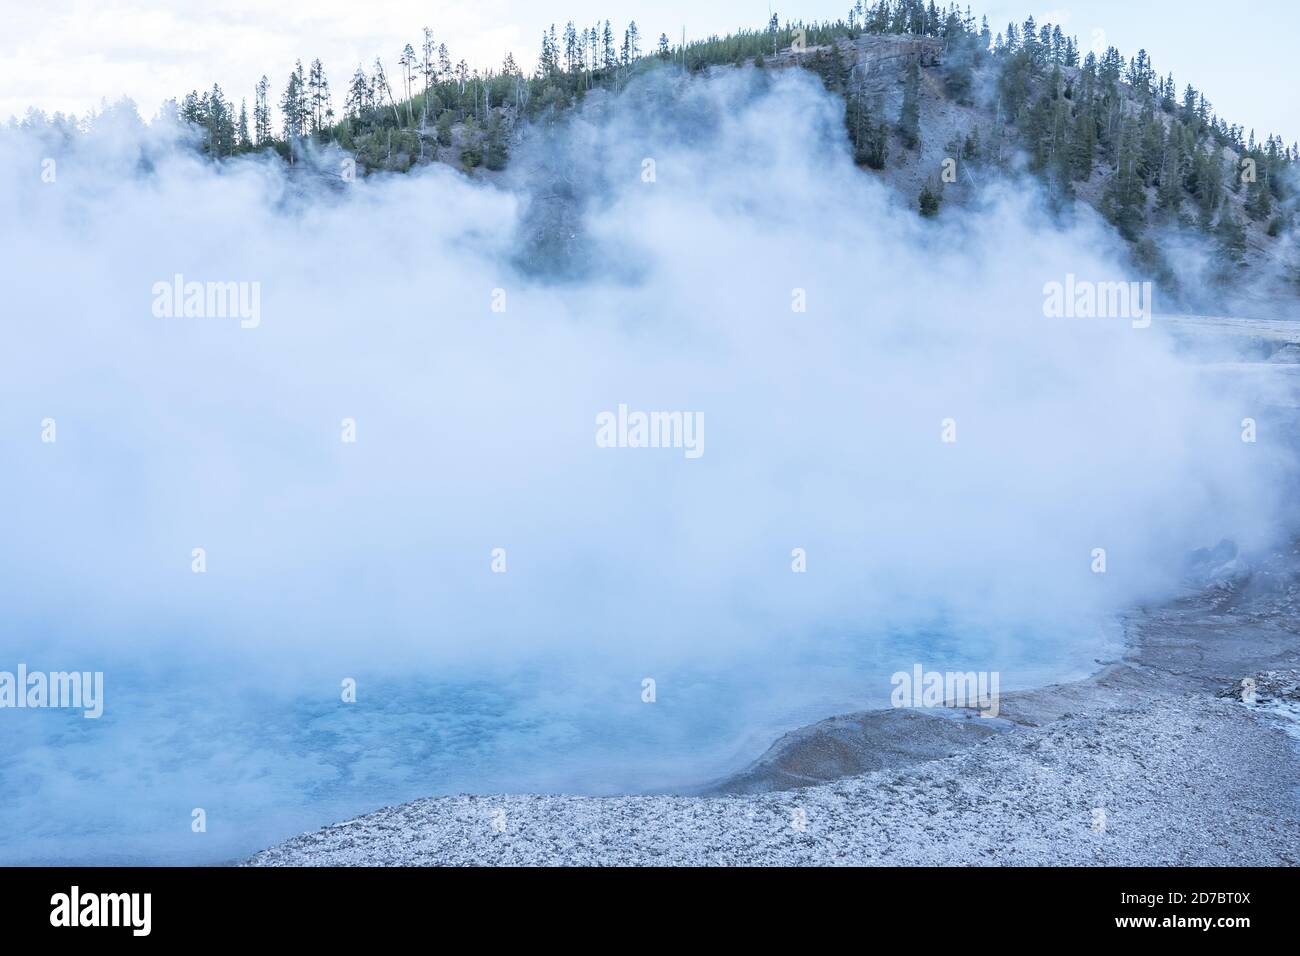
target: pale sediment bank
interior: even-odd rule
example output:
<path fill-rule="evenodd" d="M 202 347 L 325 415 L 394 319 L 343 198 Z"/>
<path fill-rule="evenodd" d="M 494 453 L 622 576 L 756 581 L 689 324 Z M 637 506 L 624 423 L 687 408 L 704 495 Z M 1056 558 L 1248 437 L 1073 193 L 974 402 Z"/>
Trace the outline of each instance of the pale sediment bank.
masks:
<path fill-rule="evenodd" d="M 1086 680 L 1001 696 L 1002 727 L 916 711 L 879 711 L 833 718 L 786 735 L 749 769 L 694 796 L 587 797 L 526 795 L 431 798 L 385 809 L 290 840 L 253 856 L 251 865 L 562 865 L 867 864 L 1290 865 L 1300 863 L 1300 746 L 1278 701 L 1300 701 L 1300 544 L 1252 560 L 1230 559 L 1226 579 L 1164 608 L 1135 611 L 1126 622 L 1130 643 L 1125 655 Z M 1237 692 L 1244 678 L 1255 678 L 1258 698 L 1252 707 Z"/>
<path fill-rule="evenodd" d="M 911 709 L 841 715 L 786 734 L 747 770 L 688 795 L 597 797 L 525 795 L 436 797 L 382 810 L 288 840 L 249 859 L 250 865 L 967 865 L 1300 865 L 1300 541 L 1268 553 L 1240 556 L 1231 548 L 1204 553 L 1188 596 L 1162 607 L 1137 609 L 1125 618 L 1126 650 L 1086 680 L 1002 695 L 996 722 Z M 1202 342 L 1208 333 L 1236 343 L 1247 365 L 1292 386 L 1283 408 L 1300 408 L 1300 323 L 1165 316 L 1177 333 Z M 1254 681 L 1255 703 L 1242 701 L 1242 680 Z"/>

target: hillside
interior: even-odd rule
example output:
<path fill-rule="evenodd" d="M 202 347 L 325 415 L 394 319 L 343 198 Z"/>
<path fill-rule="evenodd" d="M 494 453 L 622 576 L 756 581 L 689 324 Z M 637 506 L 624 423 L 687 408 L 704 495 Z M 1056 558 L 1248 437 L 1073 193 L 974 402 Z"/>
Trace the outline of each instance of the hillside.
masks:
<path fill-rule="evenodd" d="M 593 98 L 625 90 L 646 74 L 713 75 L 738 70 L 811 70 L 845 106 L 844 134 L 859 166 L 885 182 L 922 216 L 942 218 L 946 207 L 971 207 L 992 183 L 1040 189 L 1050 215 L 1069 218 L 1083 206 L 1097 210 L 1129 244 L 1134 265 L 1181 305 L 1275 312 L 1300 294 L 1300 253 L 1294 233 L 1300 148 L 1270 134 L 1263 142 L 1215 113 L 1204 92 L 1157 73 L 1145 49 L 1128 60 L 1115 49 L 1083 55 L 1076 40 L 1032 18 L 996 34 L 953 6 L 943 12 L 918 0 L 882 0 L 833 23 L 769 23 L 766 29 L 674 45 L 663 35 L 655 52 L 642 55 L 634 22 L 617 49 L 610 25 L 544 34 L 537 70 L 526 76 L 509 56 L 500 70 L 472 71 L 463 60 L 455 66 L 427 29 L 421 55 L 408 45 L 402 55 L 402 82 L 391 81 L 378 58 L 369 74 L 359 67 L 349 86 L 343 117 L 335 116 L 320 61 L 292 73 L 280 106 L 285 118 L 282 137 L 271 134 L 266 79 L 258 87 L 251 137 L 242 107 L 238 119 L 219 93 L 188 96 L 179 114 L 204 130 L 200 148 L 217 157 L 271 147 L 292 164 L 323 146 L 336 147 L 353 157 L 360 174 L 401 172 L 432 161 L 452 165 L 473 176 L 491 178 L 509 166 L 511 151 L 537 126 L 553 127 Z"/>
<path fill-rule="evenodd" d="M 983 188 L 1001 177 L 1016 182 L 1026 175 L 1040 180 L 1050 207 L 1067 216 L 1076 200 L 1104 215 L 1131 244 L 1136 263 L 1165 283 L 1168 292 L 1206 293 L 1206 287 L 1177 289 L 1203 279 L 1206 285 L 1265 304 L 1300 295 L 1300 258 L 1294 237 L 1295 165 L 1283 152 L 1247 148 L 1216 134 L 1214 120 L 1200 120 L 1192 109 L 1165 108 L 1127 81 L 1114 81 L 1114 135 L 1079 144 L 1078 126 L 1090 117 L 1077 92 L 1099 87 L 1098 72 L 1087 65 L 1044 64 L 1040 71 L 1026 71 L 1022 106 L 1016 123 L 1005 122 L 1008 60 L 991 55 L 975 58 L 955 93 L 951 57 L 944 41 L 935 37 L 862 35 L 765 58 L 765 67 L 813 69 L 850 104 L 846 124 L 853 127 L 853 99 L 863 98 L 868 130 L 873 122 L 889 124 L 884 164 L 861 163 L 915 206 L 927 191 L 935 197 L 934 215 L 945 205 L 965 206 L 977 201 Z M 1209 261 L 1206 277 L 1187 277 L 1171 259 L 1170 245 L 1191 246 Z M 900 128 L 910 85 L 915 94 L 915 132 L 911 142 Z M 1059 112 L 1065 121 L 1054 131 L 1051 114 Z M 1242 163 L 1255 166 L 1253 182 Z M 1213 188 L 1195 182 L 1202 175 Z"/>

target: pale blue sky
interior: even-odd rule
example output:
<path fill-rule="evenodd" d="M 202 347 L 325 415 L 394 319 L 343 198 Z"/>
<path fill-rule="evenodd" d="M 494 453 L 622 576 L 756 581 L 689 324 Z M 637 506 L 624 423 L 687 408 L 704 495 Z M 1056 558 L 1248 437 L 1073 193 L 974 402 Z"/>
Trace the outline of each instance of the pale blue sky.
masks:
<path fill-rule="evenodd" d="M 250 97 L 257 78 L 265 72 L 278 92 L 295 59 L 321 57 L 336 90 L 341 90 L 356 65 L 382 55 L 391 73 L 404 43 L 418 45 L 421 28 L 427 23 L 456 59 L 464 57 L 474 66 L 497 66 L 508 50 L 528 69 L 535 61 L 542 29 L 573 18 L 581 27 L 609 17 L 619 32 L 633 18 L 649 43 L 663 31 L 676 40 L 684 27 L 691 38 L 764 24 L 772 7 L 764 0 L 662 0 L 650 3 L 621 0 L 470 0 L 429 4 L 407 0 L 318 0 L 269 4 L 261 0 L 168 0 L 47 0 L 37 6 L 2 0 L 5 7 L 0 34 L 0 118 L 25 111 L 28 106 L 83 113 L 104 99 L 130 95 L 150 117 L 162 99 L 219 82 L 230 97 Z M 1258 0 L 1242 7 L 1202 0 L 1094 0 L 1048 3 L 999 2 L 970 5 L 977 16 L 987 13 L 995 31 L 1030 14 L 1060 23 L 1089 49 L 1097 31 L 1128 56 L 1144 45 L 1162 72 L 1173 69 L 1181 87 L 1189 80 L 1204 90 L 1229 120 L 1260 131 L 1281 131 L 1289 142 L 1300 137 L 1300 108 L 1290 50 L 1300 33 L 1300 4 L 1292 0 Z M 782 18 L 831 19 L 845 15 L 850 0 L 809 0 L 775 6 Z"/>

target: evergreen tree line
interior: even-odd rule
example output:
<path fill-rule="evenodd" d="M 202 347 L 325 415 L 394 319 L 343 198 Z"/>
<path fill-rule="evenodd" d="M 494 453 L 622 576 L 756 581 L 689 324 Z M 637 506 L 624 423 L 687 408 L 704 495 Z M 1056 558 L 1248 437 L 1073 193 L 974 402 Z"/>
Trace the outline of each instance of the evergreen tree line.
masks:
<path fill-rule="evenodd" d="M 992 50 L 998 64 L 999 116 L 1014 126 L 1034 170 L 1044 178 L 1053 196 L 1068 199 L 1101 168 L 1110 172 L 1101 209 L 1129 240 L 1138 240 L 1149 223 L 1172 219 L 1216 233 L 1233 259 L 1244 253 L 1244 227 L 1226 200 L 1228 192 L 1243 194 L 1245 213 L 1276 237 L 1286 225 L 1280 212 L 1290 198 L 1286 168 L 1300 157 L 1297 146 L 1287 148 L 1279 136 L 1270 135 L 1262 141 L 1218 116 L 1203 92 L 1188 84 L 1180 94 L 1172 73 L 1160 78 L 1144 49 L 1128 62 L 1113 46 L 1100 55 L 1090 52 L 1080 62 L 1078 47 L 1049 25 L 1037 26 L 1031 17 L 1019 28 L 1012 24 L 995 39 Z"/>
<path fill-rule="evenodd" d="M 1246 214 L 1276 236 L 1287 226 L 1282 214 L 1290 199 L 1285 168 L 1300 159 L 1300 148 L 1271 135 L 1262 140 L 1217 116 L 1204 93 L 1188 84 L 1180 93 L 1172 73 L 1160 77 L 1144 49 L 1128 61 L 1115 48 L 1082 54 L 1077 39 L 1031 17 L 994 35 L 986 22 L 952 4 L 941 10 L 933 0 L 857 0 L 845 18 L 832 22 L 782 24 L 774 13 L 765 28 L 675 44 L 664 34 L 647 50 L 635 21 L 618 36 L 608 20 L 579 28 L 573 21 L 544 31 L 536 68 L 527 75 L 508 54 L 499 69 L 472 70 L 463 58 L 454 64 L 446 46 L 426 27 L 419 50 L 407 43 L 391 78 L 381 59 L 355 69 L 337 115 L 320 59 L 295 65 L 277 102 L 282 119 L 277 133 L 271 126 L 267 77 L 255 89 L 251 123 L 244 100 L 236 111 L 217 86 L 202 95 L 190 93 L 179 107 L 180 117 L 202 130 L 202 150 L 218 158 L 271 147 L 291 161 L 300 141 L 334 142 L 373 165 L 404 155 L 408 165 L 458 141 L 463 165 L 503 168 L 508 150 L 507 116 L 533 118 L 572 106 L 595 88 L 617 88 L 640 71 L 672 64 L 690 73 L 725 64 L 765 65 L 765 60 L 795 46 L 799 64 L 818 73 L 827 87 L 845 96 L 845 128 L 858 164 L 885 169 L 892 149 L 913 150 L 920 144 L 920 68 L 914 61 L 906 74 L 901 108 L 894 117 L 861 89 L 836 42 L 869 34 L 913 35 L 942 39 L 941 77 L 947 95 L 969 105 L 977 69 L 994 66 L 997 111 L 983 142 L 978 127 L 948 147 L 960 161 L 993 164 L 1010 162 L 1013 146 L 1024 150 L 1054 200 L 1064 206 L 1098 171 L 1109 174 L 1101 209 L 1128 239 L 1138 241 L 1149 222 L 1165 217 L 1215 233 L 1231 259 L 1244 255 L 1245 229 L 1228 208 L 1227 194 L 1244 192 Z M 921 211 L 935 213 L 942 187 L 927 186 Z"/>
<path fill-rule="evenodd" d="M 983 142 L 978 125 L 946 145 L 947 154 L 966 163 L 1002 165 L 1012 159 L 1012 145 L 1028 153 L 1031 170 L 1042 178 L 1053 201 L 1062 208 L 1075 198 L 1078 186 L 1101 174 L 1106 181 L 1099 208 L 1152 266 L 1160 268 L 1157 251 L 1143 236 L 1152 223 L 1174 222 L 1203 230 L 1217 238 L 1225 276 L 1245 261 L 1247 229 L 1227 194 L 1241 196 L 1245 215 L 1275 237 L 1290 226 L 1287 213 L 1296 205 L 1287 169 L 1300 159 L 1300 147 L 1271 134 L 1263 140 L 1218 116 L 1204 93 L 1189 84 L 1180 91 L 1173 74 L 1159 75 L 1145 49 L 1127 61 L 1115 47 L 1082 55 L 1078 42 L 1053 24 L 1037 24 L 1032 17 L 993 36 L 985 18 L 977 27 L 968 7 L 963 15 L 954 4 L 941 13 L 932 1 L 888 0 L 864 6 L 859 0 L 844 22 L 826 26 L 817 40 L 851 39 L 864 33 L 922 35 L 944 40 L 940 73 L 947 96 L 970 106 L 975 71 L 988 64 L 994 67 L 996 98 L 994 119 Z M 845 96 L 845 124 L 857 163 L 876 169 L 885 168 L 891 142 L 907 150 L 919 146 L 920 70 L 914 60 L 905 76 L 901 109 L 890 119 L 879 100 L 872 102 L 854 81 L 837 45 L 831 41 L 804 59 L 804 65 L 818 73 L 827 87 Z M 921 214 L 937 215 L 943 187 L 934 180 L 925 184 L 918 200 Z"/>

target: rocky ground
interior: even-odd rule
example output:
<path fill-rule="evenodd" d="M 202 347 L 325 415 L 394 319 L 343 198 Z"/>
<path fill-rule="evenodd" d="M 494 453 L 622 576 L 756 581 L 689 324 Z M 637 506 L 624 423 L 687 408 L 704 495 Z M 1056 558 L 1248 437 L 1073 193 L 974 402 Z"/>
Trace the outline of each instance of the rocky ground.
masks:
<path fill-rule="evenodd" d="M 1088 680 L 1003 696 L 999 720 L 889 710 L 835 718 L 787 735 L 748 771 L 697 796 L 580 797 L 554 796 L 464 796 L 416 801 L 303 835 L 253 856 L 250 865 L 769 865 L 773 864 L 1292 865 L 1300 861 L 1300 550 L 1297 544 L 1250 558 L 1228 546 L 1204 553 L 1192 568 L 1202 587 L 1173 605 L 1135 612 L 1127 622 L 1131 649 Z"/>

